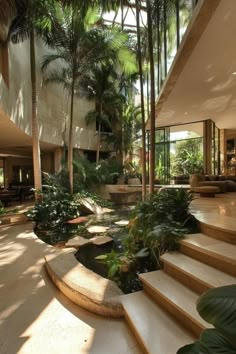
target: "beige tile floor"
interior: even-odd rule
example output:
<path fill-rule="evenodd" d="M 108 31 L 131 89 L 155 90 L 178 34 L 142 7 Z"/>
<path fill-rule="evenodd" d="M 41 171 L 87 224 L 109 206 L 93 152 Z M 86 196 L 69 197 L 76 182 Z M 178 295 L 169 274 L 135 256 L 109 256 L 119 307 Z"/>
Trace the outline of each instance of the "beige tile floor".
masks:
<path fill-rule="evenodd" d="M 52 249 L 36 238 L 33 233 L 31 223 L 21 225 L 0 227 L 0 354 L 85 354 L 89 353 L 96 354 L 137 354 L 141 353 L 136 341 L 124 320 L 109 320 L 92 314 L 76 306 L 61 294 L 51 283 L 44 268 L 43 255 Z"/>
<path fill-rule="evenodd" d="M 215 198 L 198 197 L 200 196 L 196 194 L 196 199 L 192 202 L 191 207 L 191 212 L 195 215 L 197 219 L 207 224 L 212 225 L 218 228 L 225 229 L 236 233 L 236 192 L 229 192 L 231 193 L 220 194 L 216 194 Z"/>

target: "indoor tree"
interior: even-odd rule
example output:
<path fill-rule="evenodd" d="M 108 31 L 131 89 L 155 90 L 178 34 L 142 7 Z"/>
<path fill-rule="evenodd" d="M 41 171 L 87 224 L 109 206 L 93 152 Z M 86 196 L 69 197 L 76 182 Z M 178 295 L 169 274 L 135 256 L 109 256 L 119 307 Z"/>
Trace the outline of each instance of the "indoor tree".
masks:
<path fill-rule="evenodd" d="M 137 36 L 137 55 L 139 70 L 140 91 L 141 101 L 141 106 L 142 128 L 142 199 L 145 200 L 146 196 L 146 135 L 145 116 L 144 95 L 143 71 L 142 55 L 141 46 L 141 38 L 140 17 L 140 4 L 139 0 L 136 0 L 136 14 Z"/>
<path fill-rule="evenodd" d="M 113 137 L 116 141 L 120 140 L 118 136 L 122 139 L 121 135 L 122 133 L 122 117 L 123 107 L 129 95 L 129 89 L 133 84 L 131 78 L 136 74 L 136 67 L 135 56 L 132 50 L 128 46 L 128 36 L 120 31 L 116 28 L 111 28 L 101 32 L 101 41 L 106 40 L 109 45 L 104 53 L 104 59 L 95 63 L 81 81 L 80 84 L 82 95 L 88 99 L 95 101 L 95 110 L 89 111 L 86 117 L 87 124 L 95 121 L 98 126 L 98 135 L 96 161 L 98 164 L 100 151 L 101 133 L 102 124 L 103 125 L 107 126 L 109 131 L 113 131 Z M 118 155 L 122 155 L 122 149 L 121 144 L 118 146 Z M 109 41 L 105 38 L 110 37 Z"/>
<path fill-rule="evenodd" d="M 40 147 L 39 140 L 39 128 L 37 110 L 37 90 L 36 79 L 37 81 L 36 72 L 35 47 L 35 35 L 42 37 L 43 33 L 48 32 L 50 28 L 50 20 L 53 1 L 47 0 L 32 0 L 30 1 L 16 1 L 17 9 L 17 14 L 12 23 L 9 32 L 9 38 L 14 43 L 18 43 L 25 40 L 29 40 L 30 48 L 29 57 L 30 55 L 30 67 L 31 89 L 31 99 L 32 109 L 31 116 L 33 157 L 34 181 L 34 185 L 37 192 L 42 190 L 41 169 Z M 36 192 L 35 195 L 37 199 L 40 195 Z"/>
<path fill-rule="evenodd" d="M 97 9 L 88 9 L 86 13 L 75 5 L 63 7 L 57 5 L 56 19 L 53 24 L 50 38 L 48 39 L 49 43 L 55 51 L 44 57 L 44 61 L 42 67 L 43 71 L 47 71 L 46 74 L 45 83 L 56 83 L 62 85 L 68 93 L 70 97 L 70 118 L 68 144 L 68 164 L 70 191 L 73 194 L 73 131 L 74 109 L 74 103 L 75 97 L 80 95 L 81 92 L 79 88 L 80 83 L 91 68 L 95 63 L 106 59 L 107 51 L 110 41 L 110 34 L 94 27 L 99 19 L 99 13 Z M 56 68 L 51 64 L 59 64 Z M 114 41 L 114 47 L 118 44 Z M 105 33 L 102 38 L 103 31 Z"/>

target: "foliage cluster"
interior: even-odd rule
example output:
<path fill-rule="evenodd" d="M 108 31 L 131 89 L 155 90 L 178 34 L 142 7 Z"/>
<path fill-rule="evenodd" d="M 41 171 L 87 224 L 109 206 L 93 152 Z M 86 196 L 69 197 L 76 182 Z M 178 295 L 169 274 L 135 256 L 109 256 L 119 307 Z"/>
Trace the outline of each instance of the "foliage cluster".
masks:
<path fill-rule="evenodd" d="M 123 169 L 121 163 L 115 159 L 111 158 L 106 160 L 102 160 L 97 164 L 89 161 L 85 158 L 81 157 L 77 157 L 74 161 L 74 170 L 75 174 L 74 178 L 75 182 L 74 185 L 75 192 L 81 190 L 81 188 L 88 188 L 96 184 L 116 184 L 119 177 L 122 173 Z M 78 188 L 79 185 L 79 190 Z"/>
<path fill-rule="evenodd" d="M 123 252 L 119 253 L 112 251 L 112 252 L 98 257 L 98 260 L 106 265 L 108 269 L 108 277 L 114 280 L 120 285 L 125 273 L 131 273 L 135 274 L 137 280 L 137 273 L 150 271 L 160 268 L 159 257 L 165 252 L 178 249 L 180 240 L 189 232 L 189 227 L 188 222 L 191 218 L 189 211 L 189 206 L 193 198 L 192 194 L 182 189 L 165 189 L 160 192 L 152 195 L 148 201 L 142 202 L 136 206 L 131 216 L 128 227 L 128 237 L 124 240 L 123 247 Z"/>
<path fill-rule="evenodd" d="M 230 286 L 225 286 L 208 290 L 204 294 L 200 296 L 197 302 L 197 309 L 200 316 L 207 322 L 215 327 L 214 329 L 207 329 L 203 331 L 199 340 L 193 344 L 188 345 L 178 350 L 177 354 L 213 354 L 220 353 L 235 354 L 236 352 L 236 285 L 228 285 Z"/>
<path fill-rule="evenodd" d="M 1 201 L 0 202 L 0 215 L 6 214 L 4 213 L 6 212 L 4 207 Z"/>
<path fill-rule="evenodd" d="M 43 185 L 44 191 L 42 192 L 40 200 L 38 200 L 33 208 L 28 211 L 27 216 L 31 220 L 43 225 L 46 227 L 53 228 L 79 216 L 79 204 L 76 202 L 71 194 L 67 193 L 57 186 Z"/>
<path fill-rule="evenodd" d="M 80 183 L 80 178 L 75 185 L 75 192 L 72 196 L 69 192 L 68 172 L 65 167 L 59 174 L 52 174 L 44 173 L 43 180 L 43 190 L 41 194 L 41 198 L 36 203 L 34 207 L 28 212 L 27 216 L 32 220 L 47 227 L 53 228 L 60 226 L 70 220 L 79 216 L 79 211 L 81 203 L 81 199 L 86 198 L 91 198 L 94 202 L 103 207 L 110 206 L 109 202 L 103 200 L 93 192 L 88 191 L 85 187 L 94 181 L 88 176 L 87 184 Z"/>
<path fill-rule="evenodd" d="M 202 139 L 201 138 L 197 139 L 192 139 L 181 141 L 176 142 L 176 150 L 175 154 L 171 154 L 171 175 L 188 175 L 201 172 L 203 168 L 203 160 L 202 143 Z"/>
<path fill-rule="evenodd" d="M 139 178 L 141 182 L 142 176 L 141 170 L 139 165 L 133 162 L 128 162 L 124 167 L 124 171 L 125 183 L 128 183 L 128 179 L 131 178 Z"/>

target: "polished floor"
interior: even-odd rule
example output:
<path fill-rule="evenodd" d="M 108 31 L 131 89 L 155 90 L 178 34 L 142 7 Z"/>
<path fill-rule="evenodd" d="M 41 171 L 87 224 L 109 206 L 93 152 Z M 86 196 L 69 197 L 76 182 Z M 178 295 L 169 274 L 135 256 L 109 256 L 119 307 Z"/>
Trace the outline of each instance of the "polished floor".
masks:
<path fill-rule="evenodd" d="M 212 225 L 218 228 L 225 229 L 231 231 L 236 232 L 236 193 L 231 192 L 231 193 L 220 194 L 216 194 L 214 198 L 199 197 L 199 195 L 196 196 L 191 205 L 191 211 L 195 216 L 198 220 L 210 225 Z"/>
<path fill-rule="evenodd" d="M 112 320 L 91 314 L 75 305 L 61 294 L 52 284 L 43 266 L 44 262 L 43 255 L 53 249 L 37 239 L 32 231 L 31 223 L 21 225 L 0 227 L 0 350 L 1 354 L 78 354 L 140 354 L 141 352 L 133 335 L 124 320 Z"/>

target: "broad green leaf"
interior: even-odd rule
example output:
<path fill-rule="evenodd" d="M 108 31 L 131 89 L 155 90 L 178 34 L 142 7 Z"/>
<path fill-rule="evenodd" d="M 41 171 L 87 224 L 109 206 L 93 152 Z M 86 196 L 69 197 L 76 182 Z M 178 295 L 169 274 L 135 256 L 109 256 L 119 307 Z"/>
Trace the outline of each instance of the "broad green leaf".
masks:
<path fill-rule="evenodd" d="M 211 323 L 217 329 L 229 337 L 234 338 L 236 337 L 236 285 L 227 286 L 211 289 L 204 293 L 198 300 L 197 305 L 197 309 L 201 317 L 209 323 Z"/>
<path fill-rule="evenodd" d="M 236 346 L 231 343 L 230 340 L 216 330 L 214 329 L 209 329 L 204 331 L 203 332 L 199 341 L 200 347 L 200 353 L 215 354 L 235 354 L 236 352 Z"/>
<path fill-rule="evenodd" d="M 199 342 L 195 342 L 197 343 L 190 344 L 183 347 L 178 350 L 176 354 L 207 354 L 207 352 L 205 352 L 201 351 L 199 346 Z"/>

